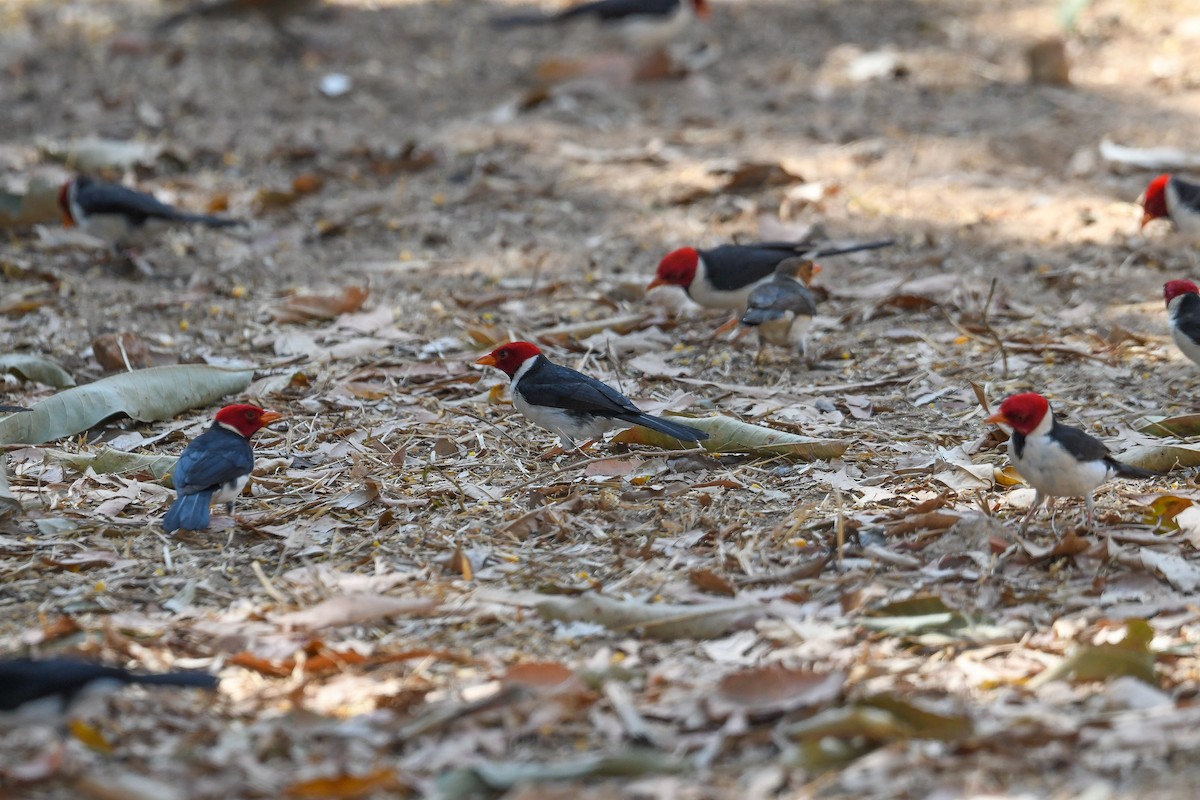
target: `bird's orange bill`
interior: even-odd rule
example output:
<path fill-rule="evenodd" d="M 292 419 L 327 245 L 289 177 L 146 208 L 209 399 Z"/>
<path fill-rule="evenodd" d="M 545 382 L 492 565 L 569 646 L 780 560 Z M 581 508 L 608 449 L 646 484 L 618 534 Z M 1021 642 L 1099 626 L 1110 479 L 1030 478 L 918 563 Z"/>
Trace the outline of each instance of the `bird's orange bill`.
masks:
<path fill-rule="evenodd" d="M 822 272 L 824 268 L 820 264 L 813 262 L 811 269 L 811 275 L 814 277 Z"/>
<path fill-rule="evenodd" d="M 494 356 L 490 353 L 479 358 L 475 363 L 475 364 L 487 366 L 497 366 L 497 362 Z"/>
<path fill-rule="evenodd" d="M 984 419 L 986 423 L 1008 425 L 1010 424 L 1005 415 L 999 411 Z"/>
<path fill-rule="evenodd" d="M 286 415 L 278 412 L 270 411 L 264 411 L 261 418 L 262 424 L 265 426 L 279 420 L 284 419 Z"/>
<path fill-rule="evenodd" d="M 1142 218 L 1139 226 L 1139 230 L 1144 229 L 1145 225 L 1157 218 L 1149 212 L 1145 212 Z"/>
<path fill-rule="evenodd" d="M 650 290 L 660 286 L 667 285 L 665 281 L 659 277 L 655 277 L 653 281 L 647 286 L 645 291 L 650 291 Z"/>

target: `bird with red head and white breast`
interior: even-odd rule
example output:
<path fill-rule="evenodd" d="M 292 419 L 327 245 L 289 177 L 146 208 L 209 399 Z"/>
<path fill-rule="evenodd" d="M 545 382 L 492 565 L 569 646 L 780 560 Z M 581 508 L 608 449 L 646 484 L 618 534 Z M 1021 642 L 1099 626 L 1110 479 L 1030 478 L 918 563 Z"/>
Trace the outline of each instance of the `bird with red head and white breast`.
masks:
<path fill-rule="evenodd" d="M 139 239 L 160 225 L 174 225 L 197 224 L 218 228 L 240 225 L 241 221 L 224 217 L 185 212 L 158 200 L 153 196 L 122 185 L 93 179 L 87 176 L 79 176 L 63 184 L 59 192 L 58 201 L 65 227 L 77 226 L 89 234 L 107 242 L 114 253 L 137 244 Z"/>
<path fill-rule="evenodd" d="M 1140 199 L 1143 211 L 1140 227 L 1143 228 L 1150 222 L 1157 219 L 1168 219 L 1180 233 L 1191 235 L 1200 235 L 1200 185 L 1170 174 L 1163 174 L 1156 177 L 1149 185 Z"/>
<path fill-rule="evenodd" d="M 986 422 L 1006 426 L 1012 429 L 1008 444 L 1009 457 L 1020 476 L 1035 489 L 1035 500 L 1022 520 L 1020 530 L 1024 533 L 1031 518 L 1045 500 L 1052 513 L 1056 497 L 1084 497 L 1087 511 L 1086 524 L 1089 529 L 1093 526 L 1095 505 L 1093 494 L 1096 488 L 1114 476 L 1137 479 L 1154 477 L 1154 473 L 1118 461 L 1104 443 L 1080 429 L 1060 423 L 1056 420 L 1047 399 L 1039 394 L 1030 392 L 1011 396 L 1004 400 L 996 413 L 987 418 Z"/>
<path fill-rule="evenodd" d="M 218 411 L 211 427 L 187 446 L 172 471 L 176 499 L 163 520 L 163 527 L 168 533 L 178 529 L 197 531 L 210 527 L 210 506 L 214 503 L 226 503 L 230 514 L 233 510 L 233 503 L 248 483 L 254 467 L 254 455 L 250 440 L 263 427 L 283 418 L 282 414 L 250 404 L 233 404 Z"/>
<path fill-rule="evenodd" d="M 666 286 L 680 287 L 693 302 L 708 308 L 727 309 L 745 313 L 750 293 L 762 282 L 770 280 L 781 262 L 798 256 L 807 260 L 887 247 L 895 243 L 891 240 L 845 245 L 798 242 L 766 242 L 742 245 L 728 244 L 705 250 L 688 247 L 676 249 L 662 258 L 647 291 Z"/>
<path fill-rule="evenodd" d="M 1173 339 L 1183 354 L 1195 364 L 1200 365 L 1200 288 L 1192 280 L 1178 279 L 1164 283 L 1164 298 L 1169 317 L 1169 323 Z"/>
<path fill-rule="evenodd" d="M 547 359 L 536 345 L 522 341 L 514 341 L 496 348 L 476 361 L 480 365 L 496 367 L 510 377 L 513 406 L 528 419 L 559 436 L 563 449 L 574 449 L 578 440 L 595 440 L 608 431 L 639 425 L 683 441 L 700 441 L 708 438 L 708 434 L 691 427 L 642 412 L 629 399 L 612 387 L 570 368 L 556 364 Z"/>
<path fill-rule="evenodd" d="M 696 19 L 709 16 L 710 8 L 707 0 L 593 0 L 574 5 L 556 13 L 507 15 L 494 18 L 491 23 L 498 29 L 551 25 L 555 26 L 589 19 L 604 30 L 616 33 L 626 45 L 639 50 L 651 50 L 665 47 L 675 42 Z"/>

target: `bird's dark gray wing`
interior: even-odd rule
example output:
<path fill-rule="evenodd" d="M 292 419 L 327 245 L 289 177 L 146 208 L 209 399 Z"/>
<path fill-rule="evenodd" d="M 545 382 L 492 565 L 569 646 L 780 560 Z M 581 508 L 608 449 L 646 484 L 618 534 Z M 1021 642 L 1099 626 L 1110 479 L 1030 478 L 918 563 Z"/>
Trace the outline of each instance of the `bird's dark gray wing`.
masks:
<path fill-rule="evenodd" d="M 611 416 L 641 412 L 629 399 L 613 388 L 601 382 L 567 367 L 543 359 L 527 372 L 520 381 L 519 388 L 527 401 L 541 405 L 577 412 L 597 413 Z"/>
<path fill-rule="evenodd" d="M 27 659 L 0 662 L 0 711 L 12 711 L 26 703 L 61 693 L 67 702 L 90 682 L 104 678 L 126 681 L 126 671 L 115 668 L 63 659 L 31 660 Z"/>
<path fill-rule="evenodd" d="M 1191 183 L 1176 176 L 1171 178 L 1171 183 L 1175 190 L 1181 202 L 1192 210 L 1200 211 L 1200 184 Z"/>
<path fill-rule="evenodd" d="M 1055 420 L 1051 430 L 1050 435 L 1055 438 L 1079 461 L 1089 461 L 1104 460 L 1111 457 L 1111 453 L 1104 443 L 1080 429 L 1062 424 Z"/>
<path fill-rule="evenodd" d="M 1181 296 L 1174 317 L 1175 325 L 1193 341 L 1200 342 L 1200 295 L 1190 293 Z"/>
<path fill-rule="evenodd" d="M 253 470 L 254 462 L 253 450 L 248 440 L 234 432 L 214 426 L 191 442 L 180 457 L 173 471 L 173 481 L 177 494 L 184 495 L 216 489 L 222 485 L 248 474 Z"/>
<path fill-rule="evenodd" d="M 813 316 L 816 312 L 816 301 L 811 292 L 798 281 L 793 278 L 785 276 L 779 276 L 758 286 L 749 294 L 747 311 L 742 320 L 745 324 L 754 325 L 783 317 L 788 311 L 798 316 Z"/>
<path fill-rule="evenodd" d="M 77 189 L 77 198 L 80 205 L 92 214 L 126 214 L 139 223 L 149 218 L 177 219 L 181 212 L 149 195 L 118 184 L 90 181 Z"/>

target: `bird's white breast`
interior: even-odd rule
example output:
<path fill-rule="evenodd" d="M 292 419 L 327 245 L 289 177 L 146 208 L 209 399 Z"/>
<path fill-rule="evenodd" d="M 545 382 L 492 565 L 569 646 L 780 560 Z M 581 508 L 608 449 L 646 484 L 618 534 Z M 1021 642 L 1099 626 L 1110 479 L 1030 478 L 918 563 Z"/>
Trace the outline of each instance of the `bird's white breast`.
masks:
<path fill-rule="evenodd" d="M 770 279 L 770 274 L 758 282 L 754 282 L 735 290 L 715 290 L 709 282 L 708 277 L 708 267 L 701 257 L 697 270 L 696 276 L 689 288 L 688 293 L 692 300 L 705 307 L 716 308 L 734 309 L 744 313 L 747 307 L 749 296 L 756 286 L 760 283 Z"/>
<path fill-rule="evenodd" d="M 1108 467 L 1103 460 L 1079 461 L 1057 441 L 1047 434 L 1027 436 L 1022 456 L 1018 457 L 1011 437 L 1009 444 L 1009 455 L 1017 470 L 1023 478 L 1043 495 L 1059 497 L 1084 497 L 1090 495 L 1094 489 L 1111 476 Z"/>

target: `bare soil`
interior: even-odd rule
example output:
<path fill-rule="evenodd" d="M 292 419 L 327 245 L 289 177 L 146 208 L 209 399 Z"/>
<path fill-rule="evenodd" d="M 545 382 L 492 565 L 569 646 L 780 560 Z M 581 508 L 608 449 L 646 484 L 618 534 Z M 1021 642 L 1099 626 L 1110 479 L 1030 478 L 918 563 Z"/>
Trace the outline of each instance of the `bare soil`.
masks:
<path fill-rule="evenodd" d="M 505 798 L 706 798 L 1195 797 L 1198 791 L 1196 535 L 1154 532 L 1145 508 L 1162 494 L 1196 498 L 1193 469 L 1099 490 L 1099 531 L 1056 537 L 1045 514 L 1019 538 L 1021 487 L 989 486 L 988 467 L 1005 467 L 1004 435 L 986 425 L 973 382 L 993 404 L 1014 391 L 1041 390 L 1064 418 L 1121 447 L 1139 441 L 1138 418 L 1192 412 L 1195 372 L 1170 343 L 1160 290 L 1164 280 L 1197 275 L 1196 250 L 1156 223 L 1139 233 L 1136 199 L 1154 173 L 1109 167 L 1094 152 L 1103 138 L 1133 146 L 1193 146 L 1200 113 L 1200 18 L 1188 2 L 1093 1 L 1064 35 L 1052 2 L 718 0 L 712 18 L 677 45 L 694 67 L 678 79 L 631 82 L 628 59 L 587 27 L 496 33 L 488 18 L 518 5 L 477 0 L 344 2 L 294 24 L 305 45 L 291 51 L 255 20 L 187 23 L 162 42 L 147 33 L 166 8 L 152 2 L 10 0 L 0 7 L 0 158 L 10 189 L 70 174 L 42 146 L 93 137 L 160 144 L 162 155 L 117 177 L 188 209 L 220 209 L 253 222 L 245 231 L 172 230 L 145 250 L 149 276 L 68 242 L 55 222 L 13 230 L 1 245 L 0 351 L 46 355 L 84 382 L 105 374 L 90 348 L 101 333 L 137 333 L 159 361 L 251 363 L 260 373 L 248 396 L 293 418 L 257 439 L 258 471 L 234 521 L 204 533 L 164 536 L 158 522 L 172 495 L 148 475 L 86 475 L 31 448 L 9 449 L 9 477 L 25 511 L 0 522 L 0 652 L 77 655 L 146 669 L 203 668 L 222 675 L 220 699 L 129 690 L 86 716 L 108 747 L 71 738 L 62 770 L 30 782 L 11 775 L 0 789 L 14 797 L 359 797 L 464 796 L 444 781 L 478 765 L 562 765 L 590 755 L 642 753 L 637 770 L 496 787 Z M 539 337 L 553 358 L 615 383 L 647 408 L 712 413 L 850 444 L 835 462 L 673 454 L 615 444 L 548 462 L 535 458 L 554 443 L 501 400 L 502 376 L 470 365 L 492 342 Z M 896 238 L 896 247 L 826 263 L 813 371 L 780 350 L 758 365 L 753 339 L 713 339 L 722 317 L 642 292 L 661 256 L 675 247 L 792 236 L 816 225 L 833 239 Z M 754 612 L 716 632 L 666 637 L 652 625 L 554 621 L 539 603 L 595 593 L 651 607 L 743 600 Z M 59 448 L 91 452 L 123 432 L 170 433 L 140 451 L 176 454 L 216 409 L 154 425 L 117 420 Z M 296 292 L 328 293 L 369 286 L 363 309 L 307 324 L 279 323 L 270 314 Z M 1037 39 L 1066 35 L 1071 85 L 1032 85 L 1024 53 Z M 1117 675 L 1111 646 L 1138 628 L 1130 620 L 1150 622 L 1154 685 Z M 56 734 L 16 730 L 0 739 L 0 767 L 32 764 Z M 1099 647 L 1099 679 L 1036 679 L 1088 645 Z M 592 73 L 539 90 L 537 66 L 549 58 L 585 60 Z M 54 390 L 8 376 L 2 402 L 31 405 Z M 778 165 L 783 179 L 731 187 L 724 176 L 752 164 Z M 1063 502 L 1058 534 L 1081 523 L 1081 503 Z M 322 95 L 323 76 L 350 77 L 345 96 Z M 605 319 L 642 315 L 620 334 L 603 334 Z M 882 75 L 854 75 L 881 51 Z M 895 701 L 917 711 L 861 713 Z M 841 714 L 841 726 L 796 730 Z"/>

